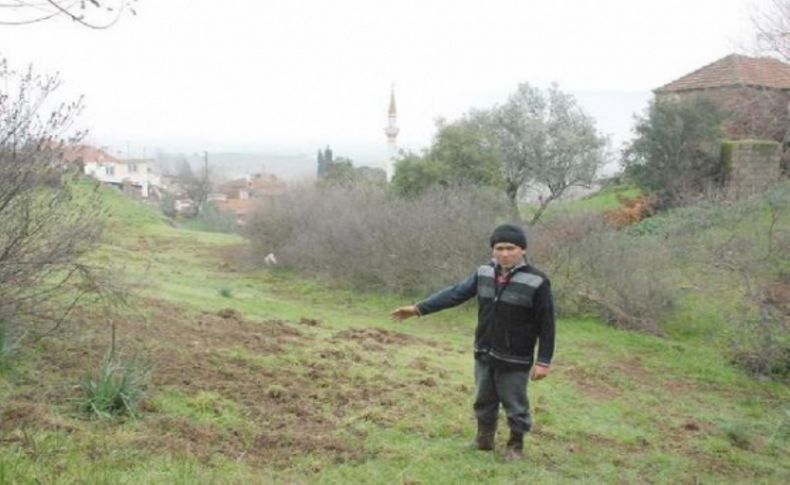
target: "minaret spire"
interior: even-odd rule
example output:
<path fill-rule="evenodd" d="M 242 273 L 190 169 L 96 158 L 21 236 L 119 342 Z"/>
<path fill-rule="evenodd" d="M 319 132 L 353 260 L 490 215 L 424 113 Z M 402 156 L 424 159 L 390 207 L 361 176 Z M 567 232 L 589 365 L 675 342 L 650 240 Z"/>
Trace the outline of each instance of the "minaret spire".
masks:
<path fill-rule="evenodd" d="M 386 163 L 386 169 L 387 179 L 389 182 L 394 174 L 394 159 L 397 154 L 397 136 L 399 132 L 399 129 L 397 125 L 397 113 L 394 89 L 394 82 L 391 87 L 391 93 L 388 114 L 388 124 L 384 131 L 387 137 L 388 147 L 389 148 L 388 159 Z"/>
<path fill-rule="evenodd" d="M 395 99 L 394 90 L 394 83 L 391 87 L 391 89 L 390 104 L 388 113 L 390 117 L 397 117 L 397 112 Z"/>

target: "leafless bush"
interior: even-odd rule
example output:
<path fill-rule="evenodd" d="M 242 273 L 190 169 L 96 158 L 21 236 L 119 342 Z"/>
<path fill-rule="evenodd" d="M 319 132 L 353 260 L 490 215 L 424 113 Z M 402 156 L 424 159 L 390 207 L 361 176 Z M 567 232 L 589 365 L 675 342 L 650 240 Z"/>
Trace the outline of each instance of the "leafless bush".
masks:
<path fill-rule="evenodd" d="M 22 73 L 11 71 L 4 60 L 0 60 L 0 76 L 7 91 L 0 91 L 0 321 L 4 322 L 6 334 L 18 340 L 23 335 L 57 327 L 84 295 L 101 288 L 93 271 L 80 261 L 80 257 L 95 245 L 101 233 L 99 196 L 92 184 L 77 180 L 77 175 L 59 162 L 62 150 L 69 141 L 62 141 L 62 136 L 81 107 L 81 103 L 57 104 L 49 110 L 50 96 L 60 84 L 56 77 L 35 75 L 31 69 Z"/>
<path fill-rule="evenodd" d="M 558 310 L 564 314 L 584 313 L 593 310 L 618 327 L 663 334 L 659 324 L 666 315 L 676 295 L 676 286 L 670 279 L 668 272 L 670 257 L 662 242 L 650 237 L 635 237 L 623 231 L 615 230 L 600 214 L 579 214 L 556 218 L 540 227 L 534 239 L 533 258 L 537 265 L 546 268 L 552 277 L 552 283 Z"/>
<path fill-rule="evenodd" d="M 555 301 L 555 308 L 560 314 L 571 315 L 583 312 L 583 307 L 588 306 L 579 300 L 574 283 L 577 277 L 578 267 L 577 259 L 578 247 L 591 234 L 610 229 L 604 218 L 597 214 L 591 213 L 558 216 L 534 226 L 529 236 L 529 259 L 550 276 L 552 283 L 552 290 Z"/>
<path fill-rule="evenodd" d="M 348 188 L 330 187 L 318 188 L 307 186 L 293 189 L 253 215 L 247 231 L 255 246 L 255 253 L 262 256 L 273 252 L 280 263 L 306 271 L 324 274 L 357 287 L 407 293 L 430 291 L 469 274 L 477 264 L 488 259 L 489 250 L 487 240 L 499 214 L 504 213 L 505 205 L 496 195 L 474 188 L 436 188 L 415 199 L 404 199 L 388 194 L 384 188 L 368 185 Z"/>

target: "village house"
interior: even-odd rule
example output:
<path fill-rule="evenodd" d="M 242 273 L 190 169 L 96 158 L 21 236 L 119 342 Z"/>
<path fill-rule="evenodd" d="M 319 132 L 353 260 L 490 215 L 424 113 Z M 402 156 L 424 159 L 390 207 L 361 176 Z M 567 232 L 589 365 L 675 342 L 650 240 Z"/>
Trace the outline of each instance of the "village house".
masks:
<path fill-rule="evenodd" d="M 697 96 L 702 96 L 718 103 L 723 109 L 725 116 L 722 127 L 727 137 L 734 140 L 753 139 L 773 140 L 787 145 L 790 141 L 790 65 L 777 59 L 765 57 L 751 57 L 735 54 L 731 54 L 654 90 L 656 100 L 667 99 L 682 100 Z"/>
<path fill-rule="evenodd" d="M 109 154 L 105 150 L 87 145 L 79 145 L 71 147 L 67 147 L 63 150 L 62 157 L 66 162 L 78 165 L 83 173 L 96 179 L 101 182 L 131 191 L 144 198 L 155 197 L 162 197 L 159 188 L 161 184 L 160 177 L 153 172 L 152 161 L 147 159 L 119 159 Z"/>
<path fill-rule="evenodd" d="M 725 168 L 728 184 L 739 193 L 751 193 L 761 190 L 783 173 L 790 173 L 790 64 L 768 57 L 755 58 L 736 54 L 731 54 L 663 86 L 654 91 L 657 100 L 685 100 L 702 97 L 716 103 L 722 110 L 724 116 L 721 127 L 725 137 L 731 140 L 722 145 L 722 162 Z"/>
<path fill-rule="evenodd" d="M 259 173 L 252 175 L 248 175 L 241 178 L 232 180 L 220 185 L 217 192 L 210 195 L 208 200 L 213 201 L 220 210 L 234 214 L 239 225 L 245 225 L 251 212 L 258 206 L 264 205 L 275 197 L 284 193 L 286 189 L 286 183 L 272 174 L 264 174 Z"/>

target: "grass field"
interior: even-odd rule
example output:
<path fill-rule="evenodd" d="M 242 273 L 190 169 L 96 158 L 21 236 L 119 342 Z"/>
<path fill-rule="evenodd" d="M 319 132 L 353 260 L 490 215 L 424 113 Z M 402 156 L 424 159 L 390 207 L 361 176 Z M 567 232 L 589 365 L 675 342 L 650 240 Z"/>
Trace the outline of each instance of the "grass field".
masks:
<path fill-rule="evenodd" d="M 98 309 L 86 308 L 74 317 L 64 333 L 17 351 L 11 364 L 0 370 L 0 483 L 526 483 L 536 481 L 547 483 L 790 483 L 790 392 L 785 384 L 751 379 L 725 362 L 717 349 L 696 338 L 666 339 L 613 329 L 594 319 L 560 320 L 552 375 L 528 388 L 536 425 L 525 446 L 525 461 L 504 465 L 497 453 L 475 452 L 466 447 L 473 435 L 471 343 L 475 314 L 471 306 L 397 324 L 388 321 L 389 310 L 405 302 L 389 296 L 358 294 L 282 270 L 257 270 L 244 263 L 245 240 L 237 236 L 177 229 L 168 225 L 152 210 L 108 193 L 112 216 L 107 242 L 91 258 L 109 266 L 134 290 L 129 303 L 114 319 L 122 353 L 143 355 L 152 367 L 147 397 L 137 418 L 89 419 L 78 410 L 80 377 L 98 366 L 110 343 L 110 321 Z M 503 431 L 497 438 L 500 450 L 507 436 Z"/>

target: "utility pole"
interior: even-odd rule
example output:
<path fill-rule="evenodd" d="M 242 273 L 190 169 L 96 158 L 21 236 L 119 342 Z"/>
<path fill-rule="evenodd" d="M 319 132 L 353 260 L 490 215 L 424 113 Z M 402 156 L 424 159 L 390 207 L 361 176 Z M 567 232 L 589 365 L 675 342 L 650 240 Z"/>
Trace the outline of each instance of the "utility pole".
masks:
<path fill-rule="evenodd" d="M 208 152 L 204 150 L 203 159 L 204 159 L 203 174 L 201 182 L 202 183 L 203 201 L 200 202 L 201 204 L 207 201 L 210 189 L 209 179 L 208 162 Z"/>

